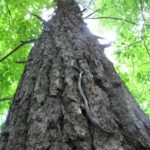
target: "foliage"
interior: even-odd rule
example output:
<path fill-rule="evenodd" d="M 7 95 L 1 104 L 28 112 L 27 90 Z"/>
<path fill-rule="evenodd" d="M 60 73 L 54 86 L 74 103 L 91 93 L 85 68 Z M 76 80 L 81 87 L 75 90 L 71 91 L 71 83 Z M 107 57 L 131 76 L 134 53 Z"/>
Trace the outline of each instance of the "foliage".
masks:
<path fill-rule="evenodd" d="M 93 11 L 99 9 L 95 14 L 96 17 L 104 17 L 99 19 L 101 24 L 107 29 L 114 29 L 117 33 L 117 38 L 115 42 L 116 49 L 115 53 L 117 62 L 118 62 L 115 66 L 118 72 L 132 93 L 136 98 L 142 107 L 145 112 L 150 116 L 150 83 L 149 79 L 150 73 L 150 58 L 149 51 L 150 47 L 147 45 L 150 41 L 149 33 L 150 31 L 150 1 L 128 0 L 96 0 Z M 25 41 L 36 38 L 40 35 L 42 27 L 42 23 L 32 14 L 42 15 L 43 10 L 48 9 L 54 8 L 56 6 L 52 0 L 30 0 L 30 2 L 26 0 L 0 0 L 0 34 L 2 35 L 0 38 L 0 59 L 2 58 L 10 52 L 23 41 Z M 0 63 L 0 99 L 7 97 L 13 97 L 15 92 L 22 73 L 24 68 L 24 64 L 19 64 L 15 62 L 22 61 L 26 61 L 32 45 L 33 44 L 29 44 L 24 46 L 12 55 Z M 0 103 L 0 118 L 9 107 L 11 102 L 11 101 L 4 101 Z M 83 0 L 79 2 L 85 7 L 89 7 L 89 3 L 91 3 L 91 0 Z M 111 19 L 108 17 L 112 17 L 130 20 L 131 23 L 124 21 L 116 19 Z M 144 27 L 143 23 L 147 24 Z M 100 31 L 103 32 L 103 27 Z M 145 16 L 141 15 L 145 13 Z"/>
<path fill-rule="evenodd" d="M 26 0 L 1 0 L 0 3 L 0 34 L 2 35 L 0 38 L 0 59 L 10 52 L 23 41 L 26 41 L 38 37 L 40 33 L 42 28 L 42 24 L 37 18 L 32 15 L 32 13 L 37 14 L 37 15 L 42 14 L 43 9 L 49 9 L 53 7 L 54 7 L 54 3 L 50 0 L 49 1 L 45 0 L 32 0 L 29 2 Z M 24 64 L 19 64 L 15 62 L 23 61 L 27 60 L 28 56 L 30 50 L 32 45 L 29 44 L 22 47 L 12 55 L 0 63 L 0 102 L 2 98 L 9 97 L 13 97 L 13 96 L 15 92 L 22 73 L 24 68 Z M 3 101 L 1 102 L 0 103 L 0 118 L 3 114 L 6 109 L 7 111 L 10 106 L 11 102 L 9 101 Z"/>
<path fill-rule="evenodd" d="M 101 18 L 99 23 L 109 30 L 111 29 L 115 30 L 117 34 L 117 38 L 114 44 L 116 48 L 115 54 L 117 62 L 114 66 L 127 86 L 133 95 L 139 103 L 144 111 L 150 116 L 150 77 L 150 46 L 147 44 L 150 43 L 150 1 L 143 0 L 106 0 L 108 1 L 102 0 L 97 0 L 94 8 L 99 10 L 96 15 L 97 18 Z"/>

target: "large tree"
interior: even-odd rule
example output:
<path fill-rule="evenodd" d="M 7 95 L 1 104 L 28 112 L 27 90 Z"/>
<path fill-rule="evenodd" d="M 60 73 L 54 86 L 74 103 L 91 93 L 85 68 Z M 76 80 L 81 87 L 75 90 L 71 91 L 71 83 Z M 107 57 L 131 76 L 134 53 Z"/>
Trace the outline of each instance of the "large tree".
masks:
<path fill-rule="evenodd" d="M 56 0 L 57 8 L 53 17 L 48 22 L 44 23 L 44 27 L 41 35 L 36 41 L 31 51 L 23 74 L 16 93 L 4 127 L 0 142 L 0 150 L 87 150 L 150 150 L 150 122 L 125 86 L 115 71 L 111 62 L 105 57 L 102 47 L 99 43 L 96 36 L 91 34 L 83 20 L 82 13 L 77 4 L 74 0 Z"/>

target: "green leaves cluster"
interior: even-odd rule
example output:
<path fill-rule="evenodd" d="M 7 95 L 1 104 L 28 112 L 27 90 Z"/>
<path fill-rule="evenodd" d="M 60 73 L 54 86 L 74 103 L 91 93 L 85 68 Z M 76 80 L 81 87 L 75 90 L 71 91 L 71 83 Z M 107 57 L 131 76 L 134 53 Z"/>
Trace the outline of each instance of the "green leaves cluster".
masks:
<path fill-rule="evenodd" d="M 42 23 L 36 18 L 31 14 L 34 13 L 38 15 L 42 14 L 43 9 L 48 9 L 52 8 L 56 4 L 51 0 L 29 0 L 31 1 L 23 0 L 1 0 L 0 3 L 0 55 L 0 59 L 2 58 L 10 52 L 22 42 L 20 41 L 26 41 L 38 37 L 41 31 L 42 27 Z M 23 46 L 20 50 L 16 52 L 8 58 L 0 63 L 0 102 L 1 100 L 2 98 L 9 97 L 13 97 L 19 81 L 24 68 L 24 64 L 18 64 L 15 62 L 21 61 L 25 61 L 28 59 L 28 55 L 32 45 L 30 43 L 29 45 Z M 9 107 L 11 103 L 11 101 L 4 101 L 0 103 L 0 118 L 4 113 Z"/>

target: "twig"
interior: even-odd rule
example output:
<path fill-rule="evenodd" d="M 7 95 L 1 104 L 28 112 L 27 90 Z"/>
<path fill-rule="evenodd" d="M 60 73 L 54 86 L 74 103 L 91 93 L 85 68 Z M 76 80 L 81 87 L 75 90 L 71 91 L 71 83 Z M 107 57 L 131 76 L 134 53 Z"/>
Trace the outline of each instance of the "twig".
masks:
<path fill-rule="evenodd" d="M 91 0 L 88 5 L 87 8 L 87 9 L 90 8 L 91 3 L 92 5 L 93 0 Z"/>
<path fill-rule="evenodd" d="M 94 35 L 94 37 L 96 37 L 98 39 L 107 40 L 105 38 L 100 36 Z"/>
<path fill-rule="evenodd" d="M 12 100 L 14 98 L 2 98 L 4 99 L 0 99 L 0 102 L 7 101 L 8 100 Z"/>
<path fill-rule="evenodd" d="M 130 44 L 123 48 L 129 48 L 129 47 L 137 44 L 143 41 L 141 40 L 138 41 Z"/>
<path fill-rule="evenodd" d="M 4 61 L 6 59 L 18 50 L 23 46 L 27 44 L 35 42 L 37 39 L 30 39 L 32 40 L 25 41 L 21 41 L 21 44 L 19 45 L 9 53 L 7 55 L 0 59 L 0 62 Z"/>
<path fill-rule="evenodd" d="M 144 39 L 142 39 L 144 45 L 146 50 L 149 57 L 150 59 L 150 53 L 148 48 L 146 44 Z"/>
<path fill-rule="evenodd" d="M 145 21 L 144 12 L 143 14 L 144 10 L 142 0 L 138 0 L 140 1 L 140 5 L 142 14 L 142 18 L 144 22 Z"/>
<path fill-rule="evenodd" d="M 8 12 L 11 17 L 11 12 L 8 6 L 7 1 L 5 1 L 7 9 Z"/>
<path fill-rule="evenodd" d="M 111 17 L 106 16 L 102 17 L 98 17 L 86 18 L 89 19 L 106 19 L 117 20 L 129 23 L 135 25 L 141 25 L 138 23 L 136 23 L 129 20 L 115 17 Z M 146 26 L 150 26 L 150 24 L 143 24 Z"/>
<path fill-rule="evenodd" d="M 27 63 L 26 59 L 25 61 L 17 61 L 14 63 L 19 64 L 26 64 Z"/>
<path fill-rule="evenodd" d="M 131 57 L 132 69 L 132 75 L 131 80 L 132 78 L 132 84 L 134 84 L 133 81 L 133 79 L 135 71 L 135 67 L 132 54 L 130 48 L 128 46 L 127 50 L 129 51 L 129 56 Z"/>
<path fill-rule="evenodd" d="M 113 42 L 110 42 L 106 44 L 101 44 L 99 45 L 103 48 L 101 49 L 104 49 L 111 46 Z"/>
<path fill-rule="evenodd" d="M 46 21 L 36 14 L 32 13 L 30 14 L 34 16 L 44 24 L 46 23 Z"/>
<path fill-rule="evenodd" d="M 140 1 L 141 12 L 143 21 L 145 22 L 144 11 L 144 9 L 143 5 L 142 0 L 138 0 Z M 141 38 L 142 40 L 146 50 L 149 57 L 150 59 L 150 53 L 145 41 L 143 36 L 142 35 Z M 143 24 L 141 32 L 141 35 L 144 33 L 144 28 L 145 24 Z"/>
<path fill-rule="evenodd" d="M 141 39 L 143 39 L 143 37 L 145 25 L 144 22 L 145 24 L 145 19 L 144 15 L 143 11 L 144 12 L 143 4 L 141 0 L 139 0 L 140 2 L 141 13 L 142 19 L 144 23 L 142 24 L 141 33 Z"/>
<path fill-rule="evenodd" d="M 87 19 L 101 9 L 98 9 L 96 10 L 85 17 L 84 19 Z"/>
<path fill-rule="evenodd" d="M 150 59 L 150 53 L 148 48 L 143 37 L 142 36 L 141 40 L 138 41 L 130 44 L 123 48 L 129 48 L 129 47 L 137 44 L 141 42 L 143 42 L 144 45 L 146 50 L 149 57 Z"/>
<path fill-rule="evenodd" d="M 87 9 L 88 8 L 84 8 L 81 12 L 82 13 L 86 11 Z"/>
<path fill-rule="evenodd" d="M 89 9 L 90 6 L 93 1 L 94 0 L 91 0 L 87 6 L 87 7 L 82 10 L 81 13 L 82 13 Z"/>

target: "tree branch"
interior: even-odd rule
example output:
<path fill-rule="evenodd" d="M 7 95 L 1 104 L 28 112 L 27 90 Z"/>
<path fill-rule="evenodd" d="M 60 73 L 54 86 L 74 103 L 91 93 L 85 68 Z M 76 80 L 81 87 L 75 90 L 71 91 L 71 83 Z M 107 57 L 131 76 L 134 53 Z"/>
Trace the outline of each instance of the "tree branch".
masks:
<path fill-rule="evenodd" d="M 7 0 L 6 2 L 5 0 L 7 10 L 9 15 L 11 16 L 11 12 L 8 6 Z"/>
<path fill-rule="evenodd" d="M 97 39 L 106 40 L 104 37 L 95 35 L 93 36 L 97 38 Z"/>
<path fill-rule="evenodd" d="M 19 64 L 26 64 L 27 62 L 27 60 L 22 60 L 24 61 L 17 61 L 14 63 Z"/>
<path fill-rule="evenodd" d="M 141 40 L 138 41 L 130 44 L 123 48 L 129 48 L 129 47 L 137 44 L 141 42 L 143 42 L 144 45 L 146 50 L 149 57 L 150 59 L 150 53 L 145 41 L 143 37 L 142 36 Z"/>
<path fill-rule="evenodd" d="M 46 22 L 46 21 L 36 14 L 32 13 L 30 14 L 32 15 L 42 22 L 44 25 Z"/>
<path fill-rule="evenodd" d="M 138 40 L 140 41 L 137 41 L 126 46 L 123 48 L 129 48 L 129 47 L 137 44 L 141 42 L 142 42 L 142 40 Z"/>
<path fill-rule="evenodd" d="M 141 37 L 142 40 L 145 48 L 150 59 L 150 53 L 145 41 L 143 36 L 142 35 L 143 33 L 144 35 L 144 30 L 145 24 L 143 24 L 141 32 Z M 139 0 L 140 2 L 141 13 L 142 19 L 144 22 L 145 23 L 144 10 L 144 8 L 142 0 Z"/>
<path fill-rule="evenodd" d="M 94 4 L 94 0 L 90 0 L 87 8 L 89 8 L 92 3 Z"/>
<path fill-rule="evenodd" d="M 146 50 L 149 57 L 150 59 L 150 53 L 148 48 L 144 39 L 142 37 L 142 40 Z"/>
<path fill-rule="evenodd" d="M 0 62 L 4 61 L 6 59 L 18 50 L 23 46 L 27 44 L 35 42 L 37 39 L 30 39 L 32 40 L 25 41 L 21 41 L 21 44 L 19 45 L 9 53 L 7 55 L 0 59 Z"/>
<path fill-rule="evenodd" d="M 0 102 L 7 101 L 8 100 L 12 100 L 14 98 L 10 97 L 12 98 L 6 98 L 0 99 Z"/>
<path fill-rule="evenodd" d="M 87 8 L 85 8 L 80 12 L 82 13 L 89 9 L 90 5 L 92 4 L 93 0 L 92 0 L 88 2 L 90 3 L 85 7 Z"/>
<path fill-rule="evenodd" d="M 91 16 L 96 13 L 96 12 L 100 10 L 101 9 L 98 9 L 96 10 L 85 17 L 84 19 L 89 19 L 87 18 L 91 19 L 92 18 L 88 18 Z"/>
<path fill-rule="evenodd" d="M 81 12 L 82 13 L 86 11 L 87 9 L 88 8 L 84 8 Z"/>
<path fill-rule="evenodd" d="M 100 44 L 100 45 L 102 48 L 103 49 L 107 48 L 111 46 L 113 42 L 110 42 L 106 44 Z"/>
<path fill-rule="evenodd" d="M 142 16 L 143 21 L 145 21 L 144 12 L 143 14 L 144 10 L 144 9 L 143 5 L 142 0 L 138 0 L 140 1 L 140 5 Z"/>
<path fill-rule="evenodd" d="M 117 20 L 129 23 L 135 25 L 139 25 L 139 23 L 136 23 L 129 20 L 115 17 L 111 17 L 106 16 L 102 17 L 98 17 L 86 18 L 89 19 L 106 19 Z M 150 26 L 150 24 L 143 24 L 146 26 Z"/>

